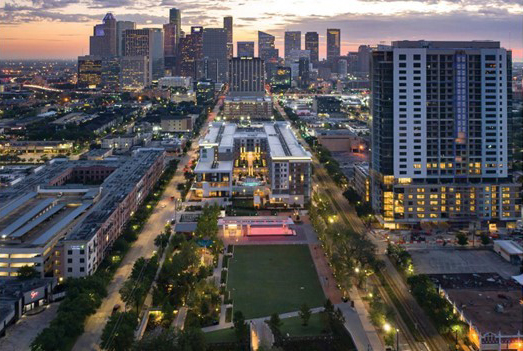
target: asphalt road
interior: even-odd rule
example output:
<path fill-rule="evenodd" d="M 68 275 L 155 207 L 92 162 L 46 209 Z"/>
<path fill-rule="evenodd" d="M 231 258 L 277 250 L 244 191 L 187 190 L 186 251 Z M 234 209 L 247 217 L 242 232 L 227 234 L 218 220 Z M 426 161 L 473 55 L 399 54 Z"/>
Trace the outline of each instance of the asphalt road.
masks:
<path fill-rule="evenodd" d="M 102 304 L 95 314 L 90 316 L 85 323 L 84 332 L 77 340 L 73 348 L 74 351 L 96 350 L 100 350 L 99 345 L 103 329 L 110 315 L 115 304 L 124 305 L 120 297 L 119 291 L 125 281 L 130 274 L 135 261 L 141 257 L 150 258 L 156 249 L 154 242 L 155 237 L 162 232 L 166 223 L 174 217 L 174 202 L 169 199 L 173 196 L 180 199 L 180 193 L 176 188 L 178 184 L 184 182 L 183 169 L 196 154 L 198 147 L 198 143 L 194 140 L 190 149 L 186 155 L 181 159 L 174 177 L 170 181 L 164 193 L 163 197 L 158 203 L 154 211 L 148 220 L 137 240 L 132 246 L 124 258 L 113 279 L 108 288 L 108 296 L 103 300 Z M 223 100 L 223 95 L 209 116 L 209 121 L 214 118 Z M 206 122 L 201 131 L 201 135 L 205 134 L 209 125 Z"/>
<path fill-rule="evenodd" d="M 398 326 L 400 333 L 405 335 L 405 339 L 409 342 L 410 349 L 415 350 L 425 350 L 427 349 L 437 351 L 448 349 L 448 345 L 443 338 L 437 332 L 434 326 L 422 310 L 410 293 L 408 288 L 386 255 L 387 242 L 369 233 L 369 231 L 365 226 L 354 210 L 335 183 L 322 166 L 319 161 L 298 132 L 297 135 L 304 147 L 310 151 L 313 156 L 313 161 L 315 182 L 315 187 L 321 188 L 321 191 L 327 194 L 341 215 L 342 219 L 357 232 L 364 234 L 375 244 L 378 258 L 386 262 L 386 266 L 382 273 L 397 297 L 400 303 L 407 312 L 409 318 L 414 325 L 416 325 L 423 339 L 421 343 L 414 340 L 409 330 L 405 321 L 400 321 Z M 275 102 L 277 108 L 284 118 L 289 119 L 280 104 Z M 428 344 L 429 348 L 425 347 L 419 344 Z M 395 317 L 402 318 L 398 313 Z"/>

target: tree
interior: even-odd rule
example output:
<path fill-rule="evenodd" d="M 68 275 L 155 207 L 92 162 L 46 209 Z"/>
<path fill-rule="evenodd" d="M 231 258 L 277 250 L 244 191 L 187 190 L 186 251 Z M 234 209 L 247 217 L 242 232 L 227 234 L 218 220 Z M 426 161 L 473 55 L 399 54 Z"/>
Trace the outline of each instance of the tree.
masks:
<path fill-rule="evenodd" d="M 481 237 L 481 244 L 485 246 L 489 244 L 490 244 L 490 239 L 488 235 L 486 234 L 482 234 Z"/>
<path fill-rule="evenodd" d="M 273 313 L 270 318 L 268 322 L 268 324 L 272 331 L 279 331 L 283 323 L 277 313 Z"/>
<path fill-rule="evenodd" d="M 137 319 L 134 314 L 127 312 L 120 313 L 120 312 L 111 316 L 104 328 L 102 333 L 100 346 L 105 350 L 114 351 L 126 351 L 130 350 L 134 342 L 134 333 L 137 326 Z"/>
<path fill-rule="evenodd" d="M 299 316 L 302 320 L 302 324 L 303 326 L 307 326 L 310 318 L 311 316 L 311 311 L 307 304 L 305 303 L 300 307 Z"/>
<path fill-rule="evenodd" d="M 40 273 L 33 267 L 31 266 L 25 265 L 21 267 L 17 270 L 18 275 L 17 276 L 19 280 L 27 280 L 39 277 Z"/>
<path fill-rule="evenodd" d="M 457 243 L 461 246 L 466 246 L 468 243 L 468 235 L 467 235 L 463 233 L 459 233 L 456 235 L 457 241 Z"/>
<path fill-rule="evenodd" d="M 133 279 L 129 279 L 124 282 L 123 287 L 119 290 L 122 299 L 126 304 L 131 305 L 136 308 L 136 315 L 138 315 L 140 307 L 146 294 L 146 290 L 142 284 L 137 284 Z"/>
<path fill-rule="evenodd" d="M 245 320 L 245 318 L 242 312 L 237 310 L 234 314 L 233 319 L 234 328 L 239 342 L 243 343 L 243 342 L 247 341 L 248 336 L 249 332 L 249 328 Z"/>
<path fill-rule="evenodd" d="M 169 242 L 169 238 L 170 234 L 166 233 L 161 233 L 155 238 L 154 243 L 157 248 L 162 252 L 168 244 Z"/>

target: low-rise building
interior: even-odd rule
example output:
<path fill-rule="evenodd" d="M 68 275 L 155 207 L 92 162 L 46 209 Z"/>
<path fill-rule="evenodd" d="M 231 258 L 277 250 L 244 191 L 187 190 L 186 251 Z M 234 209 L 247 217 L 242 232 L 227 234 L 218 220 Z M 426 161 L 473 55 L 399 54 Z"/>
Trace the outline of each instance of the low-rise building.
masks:
<path fill-rule="evenodd" d="M 366 152 L 367 148 L 367 144 L 365 140 L 347 129 L 336 129 L 332 130 L 326 129 L 317 129 L 315 132 L 319 144 L 320 144 L 332 152 L 345 151 L 349 151 L 353 153 L 362 153 Z"/>
<path fill-rule="evenodd" d="M 113 149 L 121 151 L 124 151 L 128 150 L 134 146 L 147 146 L 151 142 L 152 138 L 152 133 L 130 133 L 132 134 L 116 135 L 108 135 L 102 139 L 102 149 Z"/>
<path fill-rule="evenodd" d="M 152 188 L 160 176 L 164 166 L 164 149 L 138 149 L 132 156 L 120 157 L 113 157 L 100 161 L 78 160 L 80 161 L 55 160 L 15 185 L 0 191 L 0 276 L 16 276 L 19 268 L 23 266 L 33 266 L 42 276 L 51 274 L 57 277 L 86 276 L 95 272 L 111 246 L 120 234 L 125 224 Z"/>
<path fill-rule="evenodd" d="M 294 206 L 301 207 L 309 201 L 311 190 L 311 156 L 297 140 L 288 122 L 266 122 L 251 125 L 247 127 L 232 123 L 213 123 L 210 127 L 207 134 L 200 140 L 200 158 L 194 170 L 196 180 L 191 189 L 191 194 L 194 198 L 203 200 L 210 199 L 252 198 L 256 207 L 283 207 Z"/>
<path fill-rule="evenodd" d="M 69 141 L 21 141 L 13 140 L 11 141 L 0 141 L 0 153 L 31 153 L 54 154 L 64 154 L 72 152 L 73 148 L 73 143 Z"/>
<path fill-rule="evenodd" d="M 181 115 L 162 117 L 161 122 L 161 128 L 162 132 L 176 133 L 177 132 L 190 132 L 193 128 L 195 122 L 198 117 L 198 114 L 189 114 L 187 115 Z"/>
<path fill-rule="evenodd" d="M 339 114 L 341 111 L 341 101 L 339 98 L 332 96 L 316 96 L 313 102 L 313 111 L 318 114 L 329 114 L 327 115 L 335 114 Z"/>
<path fill-rule="evenodd" d="M 247 97 L 227 97 L 224 101 L 223 117 L 227 120 L 231 120 L 235 121 L 244 120 L 270 120 L 273 116 L 273 105 L 271 97 Z"/>

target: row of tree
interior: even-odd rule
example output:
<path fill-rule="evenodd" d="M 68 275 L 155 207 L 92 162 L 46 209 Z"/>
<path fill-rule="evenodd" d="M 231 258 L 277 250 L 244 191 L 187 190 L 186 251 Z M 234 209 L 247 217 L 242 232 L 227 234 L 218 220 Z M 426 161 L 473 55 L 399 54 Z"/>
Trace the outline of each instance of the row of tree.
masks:
<path fill-rule="evenodd" d="M 115 351 L 120 351 L 129 350 L 134 342 L 134 332 L 137 326 L 140 309 L 151 286 L 158 268 L 158 256 L 154 255 L 149 259 L 139 258 L 134 264 L 130 275 L 123 285 L 119 292 L 122 300 L 127 306 L 131 306 L 130 311 L 116 313 L 111 316 L 103 329 L 101 339 L 101 347 L 106 350 Z"/>

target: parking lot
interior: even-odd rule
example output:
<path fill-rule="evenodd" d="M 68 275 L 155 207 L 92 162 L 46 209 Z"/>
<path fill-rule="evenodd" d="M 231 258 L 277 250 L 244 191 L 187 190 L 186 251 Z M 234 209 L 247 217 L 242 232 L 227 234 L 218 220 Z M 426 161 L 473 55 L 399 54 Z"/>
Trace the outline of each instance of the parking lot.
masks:
<path fill-rule="evenodd" d="M 7 328 L 6 334 L 7 335 L 0 339 L 0 350 L 7 351 L 31 350 L 30 345 L 33 340 L 44 328 L 48 326 L 51 321 L 56 315 L 58 309 L 59 303 L 56 302 L 51 304 L 42 312 L 38 314 L 29 316 L 25 315 L 14 325 Z"/>
<path fill-rule="evenodd" d="M 457 249 L 448 247 L 446 248 L 422 249 L 414 249 L 408 250 L 412 257 L 415 270 L 416 273 L 425 274 L 478 273 L 486 273 L 495 272 L 508 280 L 511 276 L 519 274 L 519 267 L 509 263 L 492 251 L 487 249 Z"/>

